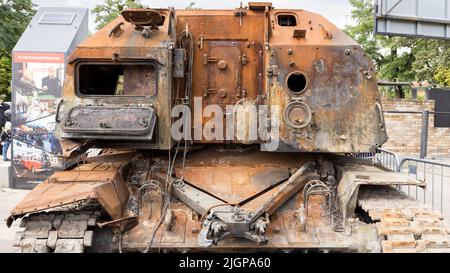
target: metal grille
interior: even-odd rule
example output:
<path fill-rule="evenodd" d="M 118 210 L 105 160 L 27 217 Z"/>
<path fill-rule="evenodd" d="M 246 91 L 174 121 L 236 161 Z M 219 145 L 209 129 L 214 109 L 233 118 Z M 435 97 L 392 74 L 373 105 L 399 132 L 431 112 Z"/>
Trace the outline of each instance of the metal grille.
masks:
<path fill-rule="evenodd" d="M 43 13 L 39 21 L 39 24 L 47 24 L 66 25 L 71 25 L 76 15 L 75 13 L 70 13 L 50 12 L 46 12 L 44 13 Z"/>

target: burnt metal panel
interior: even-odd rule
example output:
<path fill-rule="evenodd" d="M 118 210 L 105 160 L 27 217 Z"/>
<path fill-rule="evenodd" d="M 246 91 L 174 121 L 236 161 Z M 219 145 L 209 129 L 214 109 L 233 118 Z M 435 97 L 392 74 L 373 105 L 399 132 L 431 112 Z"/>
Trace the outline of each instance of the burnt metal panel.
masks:
<path fill-rule="evenodd" d="M 155 126 L 156 120 L 155 112 L 153 108 L 133 107 L 104 107 L 82 106 L 78 106 L 71 109 L 64 123 L 63 131 L 75 133 L 84 133 L 106 135 L 152 135 Z"/>
<path fill-rule="evenodd" d="M 450 39 L 450 0 L 376 0 L 374 8 L 375 22 L 375 34 L 431 38 L 446 39 Z"/>
<path fill-rule="evenodd" d="M 82 165 L 80 168 L 57 172 L 54 174 L 43 183 L 39 185 L 32 191 L 12 210 L 8 222 L 10 223 L 15 218 L 20 217 L 28 213 L 32 213 L 88 200 L 95 200 L 102 206 L 112 219 L 117 219 L 122 216 L 129 194 L 129 192 L 124 181 L 129 169 L 129 165 L 124 162 L 99 162 Z"/>
<path fill-rule="evenodd" d="M 278 70 L 269 77 L 269 105 L 279 105 L 281 111 L 289 113 L 289 106 L 301 99 L 310 111 L 297 111 L 291 118 L 301 120 L 304 125 L 297 128 L 285 119 L 280 119 L 280 142 L 279 151 L 316 151 L 336 153 L 340 152 L 363 151 L 372 151 L 385 142 L 387 137 L 384 125 L 384 121 L 376 79 L 374 75 L 375 68 L 364 52 L 360 47 L 348 46 L 280 46 L 273 49 L 273 55 L 270 61 Z M 296 71 L 303 73 L 307 80 L 306 90 L 302 92 L 289 92 L 286 79 Z M 294 61 L 293 65 L 288 64 Z"/>

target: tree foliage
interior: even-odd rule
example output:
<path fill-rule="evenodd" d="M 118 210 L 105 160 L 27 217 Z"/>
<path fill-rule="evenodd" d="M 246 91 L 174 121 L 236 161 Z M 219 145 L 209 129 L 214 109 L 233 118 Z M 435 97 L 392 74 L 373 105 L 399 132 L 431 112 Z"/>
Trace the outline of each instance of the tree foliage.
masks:
<path fill-rule="evenodd" d="M 188 10 L 197 9 L 195 7 L 196 3 L 194 2 L 190 2 L 186 8 Z"/>
<path fill-rule="evenodd" d="M 126 8 L 142 8 L 143 6 L 139 0 L 107 0 L 102 4 L 98 5 L 94 8 L 92 12 L 96 15 L 95 23 L 97 23 L 97 29 L 100 29 L 119 16 L 121 11 Z"/>
<path fill-rule="evenodd" d="M 377 65 L 381 64 L 383 60 L 383 54 L 379 52 L 379 50 L 385 42 L 385 39 L 375 36 L 373 32 L 373 13 L 372 6 L 373 5 L 369 4 L 370 0 L 349 0 L 349 1 L 353 7 L 351 14 L 352 19 L 354 19 L 356 23 L 355 25 L 347 25 L 344 30 L 351 37 L 357 42 L 364 47 L 367 53 Z"/>
<path fill-rule="evenodd" d="M 408 81 L 427 80 L 441 86 L 450 86 L 450 42 L 441 40 L 382 36 L 373 34 L 374 27 L 373 12 L 373 0 L 348 0 L 353 7 L 351 15 L 356 24 L 345 26 L 345 32 L 363 46 L 367 53 L 374 61 L 379 72 L 379 78 L 390 81 Z"/>
<path fill-rule="evenodd" d="M 29 23 L 35 12 L 34 7 L 31 0 L 0 0 L 0 16 L 1 20 L 0 29 L 0 95 L 5 96 L 6 94 L 8 101 L 11 90 L 10 84 L 11 80 L 11 53 L 13 48 Z"/>
<path fill-rule="evenodd" d="M 3 96 L 8 96 L 11 92 L 11 57 L 7 54 L 2 54 L 2 56 L 0 56 L 0 94 Z"/>

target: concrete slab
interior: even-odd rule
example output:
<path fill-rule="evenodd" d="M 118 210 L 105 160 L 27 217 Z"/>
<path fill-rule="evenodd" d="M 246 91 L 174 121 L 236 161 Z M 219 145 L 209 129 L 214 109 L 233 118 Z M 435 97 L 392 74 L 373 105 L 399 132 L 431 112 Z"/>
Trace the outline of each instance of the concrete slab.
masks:
<path fill-rule="evenodd" d="M 6 220 L 11 210 L 30 190 L 20 190 L 5 188 L 0 188 L 0 253 L 10 253 L 19 252 L 18 248 L 12 246 L 14 238 L 15 233 L 20 230 L 19 225 L 20 221 L 15 221 L 10 229 L 6 225 Z"/>
<path fill-rule="evenodd" d="M 10 187 L 11 183 L 11 169 L 12 171 L 11 165 L 11 161 L 6 161 L 8 162 L 3 161 L 0 156 L 0 188 L 6 188 Z"/>

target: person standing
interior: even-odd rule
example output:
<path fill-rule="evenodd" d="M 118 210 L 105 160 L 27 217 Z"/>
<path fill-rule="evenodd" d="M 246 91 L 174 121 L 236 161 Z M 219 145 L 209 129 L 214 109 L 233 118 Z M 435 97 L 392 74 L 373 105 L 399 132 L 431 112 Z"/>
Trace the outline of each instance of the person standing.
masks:
<path fill-rule="evenodd" d="M 11 106 L 4 102 L 0 103 L 0 128 L 3 128 L 5 125 L 7 121 L 7 117 L 6 117 L 5 113 L 10 107 Z"/>
<path fill-rule="evenodd" d="M 1 102 L 0 105 L 0 130 L 3 131 L 3 127 L 4 127 L 7 121 L 7 117 L 5 113 L 10 107 L 11 106 L 5 103 L 6 102 Z M 0 149 L 2 152 L 3 150 L 4 149 Z M 1 148 L 2 148 L 1 144 L 0 147 Z"/>
<path fill-rule="evenodd" d="M 10 161 L 7 156 L 8 149 L 11 141 L 11 124 L 10 122 L 6 122 L 5 126 L 1 133 L 0 138 L 2 146 L 2 153 L 3 161 Z"/>
<path fill-rule="evenodd" d="M 33 99 L 31 104 L 28 108 L 26 115 L 26 121 L 32 121 L 38 119 L 42 117 L 42 105 L 39 104 L 39 100 L 37 99 Z"/>
<path fill-rule="evenodd" d="M 42 80 L 42 86 L 41 86 L 43 90 L 47 90 L 49 93 L 55 97 L 59 97 L 61 88 L 61 84 L 60 80 L 56 77 L 56 69 L 52 66 L 48 68 L 48 76 L 44 77 Z"/>
<path fill-rule="evenodd" d="M 61 153 L 62 151 L 61 145 L 59 141 L 54 134 L 55 133 L 48 133 L 48 138 L 51 145 L 51 150 L 52 154 L 57 155 Z"/>

